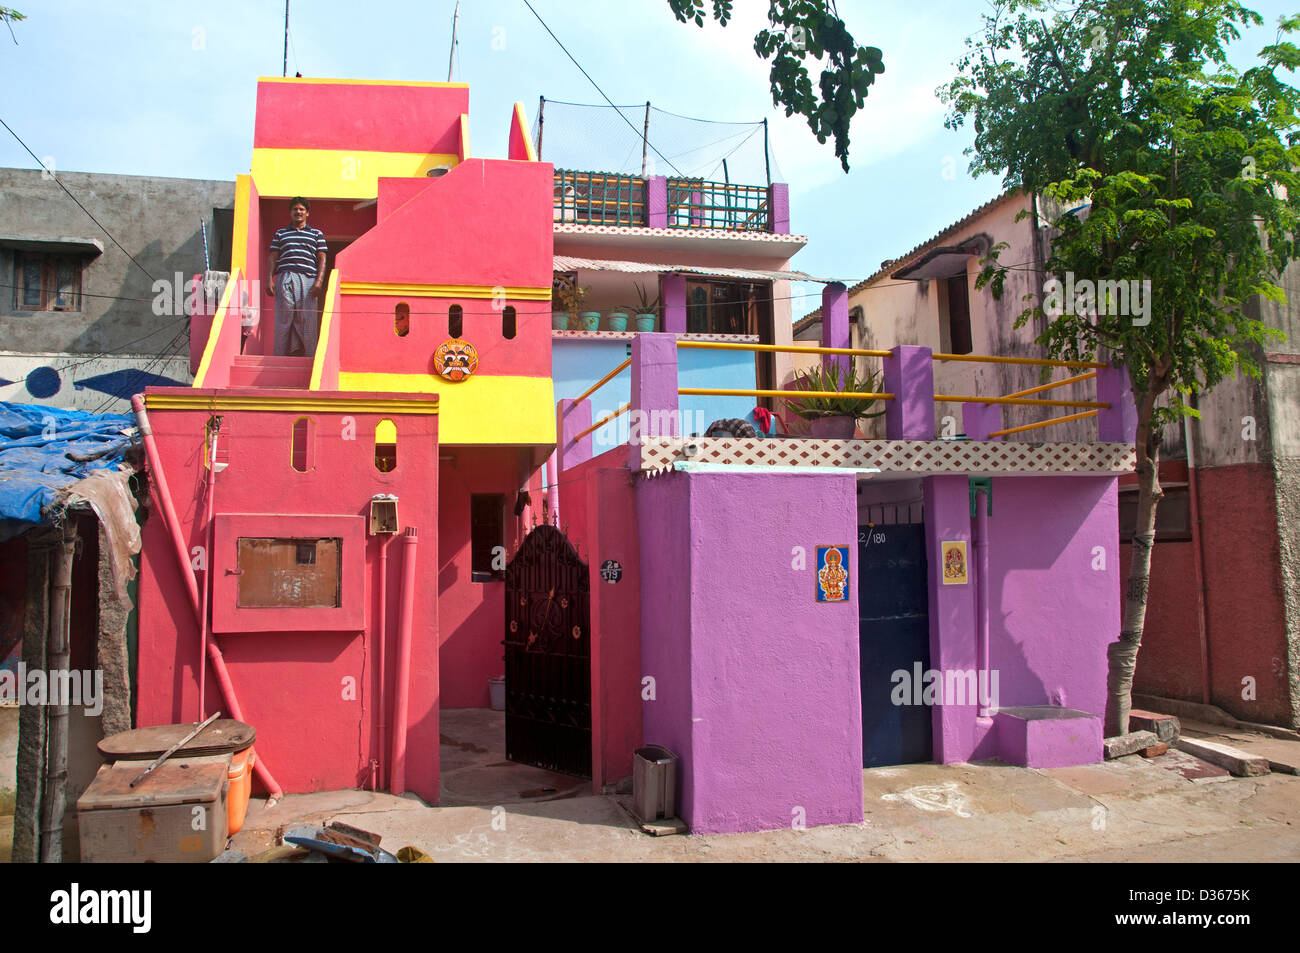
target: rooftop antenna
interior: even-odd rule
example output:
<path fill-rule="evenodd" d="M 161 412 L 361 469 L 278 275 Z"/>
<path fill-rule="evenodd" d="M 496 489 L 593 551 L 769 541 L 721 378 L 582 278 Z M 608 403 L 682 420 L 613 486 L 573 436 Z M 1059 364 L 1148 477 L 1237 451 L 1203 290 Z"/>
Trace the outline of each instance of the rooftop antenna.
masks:
<path fill-rule="evenodd" d="M 452 75 L 454 58 L 457 42 L 457 22 L 458 18 L 459 2 L 457 2 L 454 12 L 453 19 L 453 25 L 451 43 L 451 47 L 449 53 L 448 73 L 447 82 L 452 82 Z"/>
<path fill-rule="evenodd" d="M 285 1 L 285 18 L 284 45 L 282 77 L 287 77 L 287 57 L 289 37 L 289 0 Z"/>

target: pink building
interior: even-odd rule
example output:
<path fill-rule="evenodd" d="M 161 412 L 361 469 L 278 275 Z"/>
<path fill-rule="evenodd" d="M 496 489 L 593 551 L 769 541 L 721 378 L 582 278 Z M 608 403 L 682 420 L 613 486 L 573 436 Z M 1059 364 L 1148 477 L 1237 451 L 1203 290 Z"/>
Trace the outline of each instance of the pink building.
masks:
<path fill-rule="evenodd" d="M 272 792 L 372 786 L 439 800 L 439 720 L 442 709 L 487 706 L 489 678 L 506 676 L 506 757 L 591 779 L 594 792 L 627 779 L 642 741 L 667 745 L 680 757 L 679 815 L 699 833 L 861 821 L 863 766 L 990 757 L 1039 767 L 1099 760 L 1105 648 L 1118 632 L 1117 557 L 1095 566 L 1097 548 L 1117 555 L 1116 486 L 1133 457 L 1120 436 L 1132 420 L 1107 367 L 1096 377 L 1101 439 L 1030 452 L 993 438 L 954 442 L 935 430 L 936 374 L 930 347 L 890 347 L 879 354 L 888 406 L 882 439 L 700 437 L 708 422 L 780 402 L 797 354 L 789 319 L 790 258 L 807 240 L 790 232 L 787 189 L 650 176 L 614 185 L 614 208 L 640 206 L 644 220 L 591 221 L 596 177 L 608 197 L 608 175 L 557 170 L 538 159 L 520 106 L 513 111 L 508 159 L 470 155 L 467 88 L 455 84 L 278 79 L 260 81 L 251 174 L 237 179 L 233 269 L 212 314 L 195 314 L 194 388 L 150 388 L 138 403 L 150 432 L 155 512 L 146 525 L 140 589 L 139 724 L 187 721 L 218 708 L 257 726 L 261 785 Z M 330 247 L 318 347 L 310 358 L 274 355 L 265 295 L 268 246 L 294 195 L 306 196 Z M 824 292 L 823 347 L 849 347 L 848 294 L 834 282 Z M 616 326 L 637 278 L 655 288 L 654 330 Z M 988 407 L 968 396 L 968 434 L 988 438 Z M 593 291 L 582 308 L 551 303 L 589 280 Z M 570 328 L 592 307 L 596 326 Z"/>

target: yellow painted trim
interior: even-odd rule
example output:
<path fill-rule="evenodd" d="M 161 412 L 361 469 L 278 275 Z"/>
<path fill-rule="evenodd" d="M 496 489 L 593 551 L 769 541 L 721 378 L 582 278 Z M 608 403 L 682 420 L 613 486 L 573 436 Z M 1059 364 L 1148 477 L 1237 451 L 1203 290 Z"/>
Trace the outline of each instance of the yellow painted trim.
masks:
<path fill-rule="evenodd" d="M 270 411 L 274 412 L 329 413 L 439 414 L 439 401 L 437 395 L 429 395 L 422 398 L 377 398 L 334 396 L 307 396 L 298 394 L 281 396 L 257 396 L 182 394 L 146 394 L 146 408 L 153 410 Z"/>
<path fill-rule="evenodd" d="M 375 440 L 376 444 L 396 444 L 397 440 L 397 431 L 395 423 L 391 420 L 385 418 L 380 420 L 376 425 L 375 432 Z"/>
<path fill-rule="evenodd" d="M 247 174 L 237 175 L 236 185 L 232 247 L 232 267 L 245 267 L 248 263 L 249 215 L 251 203 L 252 176 Z"/>
<path fill-rule="evenodd" d="M 550 300 L 553 290 L 549 287 L 535 286 L 527 287 L 521 286 L 511 287 L 476 285 L 447 285 L 379 282 L 342 281 L 339 288 L 343 294 L 412 297 L 492 298 L 501 290 L 507 298 L 527 300 Z"/>
<path fill-rule="evenodd" d="M 235 267 L 228 279 L 222 294 L 209 331 L 209 335 L 192 387 L 204 387 L 214 356 L 215 348 L 225 321 L 230 301 L 235 289 L 241 282 L 242 274 L 239 268 Z"/>
<path fill-rule="evenodd" d="M 326 290 L 325 305 L 318 337 L 317 349 L 314 355 L 309 390 L 320 391 L 323 376 L 324 362 L 328 347 L 329 335 L 334 317 L 339 281 L 339 273 L 337 268 L 331 270 Z"/>
<path fill-rule="evenodd" d="M 252 160 L 252 173 L 261 197 L 285 197 L 305 195 L 311 198 L 364 199 L 377 198 L 377 180 L 381 177 L 422 177 L 432 168 L 445 165 L 453 167 L 459 163 L 458 155 L 351 150 L 254 148 Z"/>
<path fill-rule="evenodd" d="M 468 114 L 461 114 L 460 119 L 460 157 L 462 161 L 471 157 L 470 144 L 470 133 L 469 118 Z"/>
<path fill-rule="evenodd" d="M 439 443 L 445 445 L 547 445 L 555 443 L 555 400 L 552 380 L 548 377 L 498 376 L 476 375 L 460 383 L 452 383 L 436 375 L 351 372 L 340 372 L 340 391 L 379 391 L 433 394 L 438 395 L 440 411 Z"/>
<path fill-rule="evenodd" d="M 460 82 L 416 81 L 334 78 L 300 77 L 259 77 L 257 83 L 288 83 L 334 85 L 371 85 L 394 86 L 460 88 L 469 88 L 469 84 Z"/>
<path fill-rule="evenodd" d="M 519 126 L 524 143 L 528 161 L 538 162 L 536 150 L 532 141 L 530 128 L 527 122 L 523 104 L 517 101 L 514 106 L 515 116 Z"/>

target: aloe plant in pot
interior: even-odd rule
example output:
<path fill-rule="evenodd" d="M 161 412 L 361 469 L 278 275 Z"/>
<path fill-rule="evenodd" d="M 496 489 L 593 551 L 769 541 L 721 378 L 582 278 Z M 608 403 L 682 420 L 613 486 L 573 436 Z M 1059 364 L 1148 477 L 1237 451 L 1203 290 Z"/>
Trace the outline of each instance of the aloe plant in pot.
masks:
<path fill-rule="evenodd" d="M 872 406 L 879 402 L 880 398 L 821 396 L 792 396 L 786 399 L 790 410 L 798 416 L 809 421 L 812 437 L 846 439 L 854 436 L 856 421 L 885 415 L 886 410 L 871 411 Z M 795 380 L 799 390 L 824 394 L 877 393 L 881 379 L 880 375 L 868 371 L 860 375 L 851 361 L 845 366 L 836 360 L 830 363 L 795 372 Z"/>
<path fill-rule="evenodd" d="M 643 284 L 637 283 L 635 286 L 639 300 L 638 305 L 633 310 L 635 314 L 636 330 L 642 332 L 652 332 L 656 329 L 658 312 L 660 305 L 660 297 L 656 293 L 652 298 Z"/>

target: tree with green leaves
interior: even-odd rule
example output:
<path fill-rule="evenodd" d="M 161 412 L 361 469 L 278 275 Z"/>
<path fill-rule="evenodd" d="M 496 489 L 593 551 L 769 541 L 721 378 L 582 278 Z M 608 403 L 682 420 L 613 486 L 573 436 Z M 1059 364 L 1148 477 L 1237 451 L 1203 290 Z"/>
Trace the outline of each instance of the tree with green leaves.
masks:
<path fill-rule="evenodd" d="M 784 106 L 786 115 L 802 115 L 821 144 L 833 137 L 835 153 L 847 173 L 851 119 L 864 105 L 870 85 L 885 71 L 881 49 L 858 45 L 837 12 L 834 0 L 769 0 L 769 26 L 755 35 L 754 50 L 761 59 L 772 61 L 769 75 L 774 105 Z M 706 19 L 705 0 L 667 0 L 678 20 L 703 27 Z M 732 17 L 733 0 L 712 0 L 712 15 L 724 28 Z M 819 79 L 816 93 L 804 61 L 810 57 L 817 63 L 826 62 Z"/>
<path fill-rule="evenodd" d="M 942 89 L 951 129 L 970 119 L 974 130 L 972 173 L 1000 173 L 1006 186 L 1046 197 L 1061 211 L 1050 218 L 1054 239 L 1044 273 L 1108 292 L 1087 300 L 1049 302 L 1032 295 L 1016 326 L 1046 314 L 1050 319 L 1039 340 L 1056 359 L 1105 359 L 1127 369 L 1138 414 L 1135 441 L 1139 495 L 1133 543 L 1119 639 L 1109 647 L 1107 736 L 1127 733 L 1133 675 L 1145 621 L 1157 502 L 1162 496 L 1158 473 L 1161 428 L 1196 412 L 1186 400 L 1239 371 L 1257 377 L 1263 342 L 1281 336 L 1242 309 L 1256 295 L 1281 303 L 1280 274 L 1299 254 L 1296 237 L 1300 216 L 1299 93 L 1276 75 L 1300 65 L 1300 49 L 1283 38 L 1300 26 L 1300 17 L 1284 18 L 1254 67 L 1240 73 L 1227 62 L 1226 46 L 1263 18 L 1233 0 L 995 0 L 981 35 L 970 41 L 952 82 Z M 1000 295 L 1006 270 L 1022 263 L 1001 263 L 993 250 L 976 284 Z M 1122 306 L 1117 283 L 1149 282 L 1145 316 Z"/>
<path fill-rule="evenodd" d="M 25 19 L 25 15 L 14 9 L 4 6 L 0 6 L 0 22 L 3 22 L 10 32 L 15 44 L 17 44 L 16 36 L 13 33 L 12 24 Z"/>

